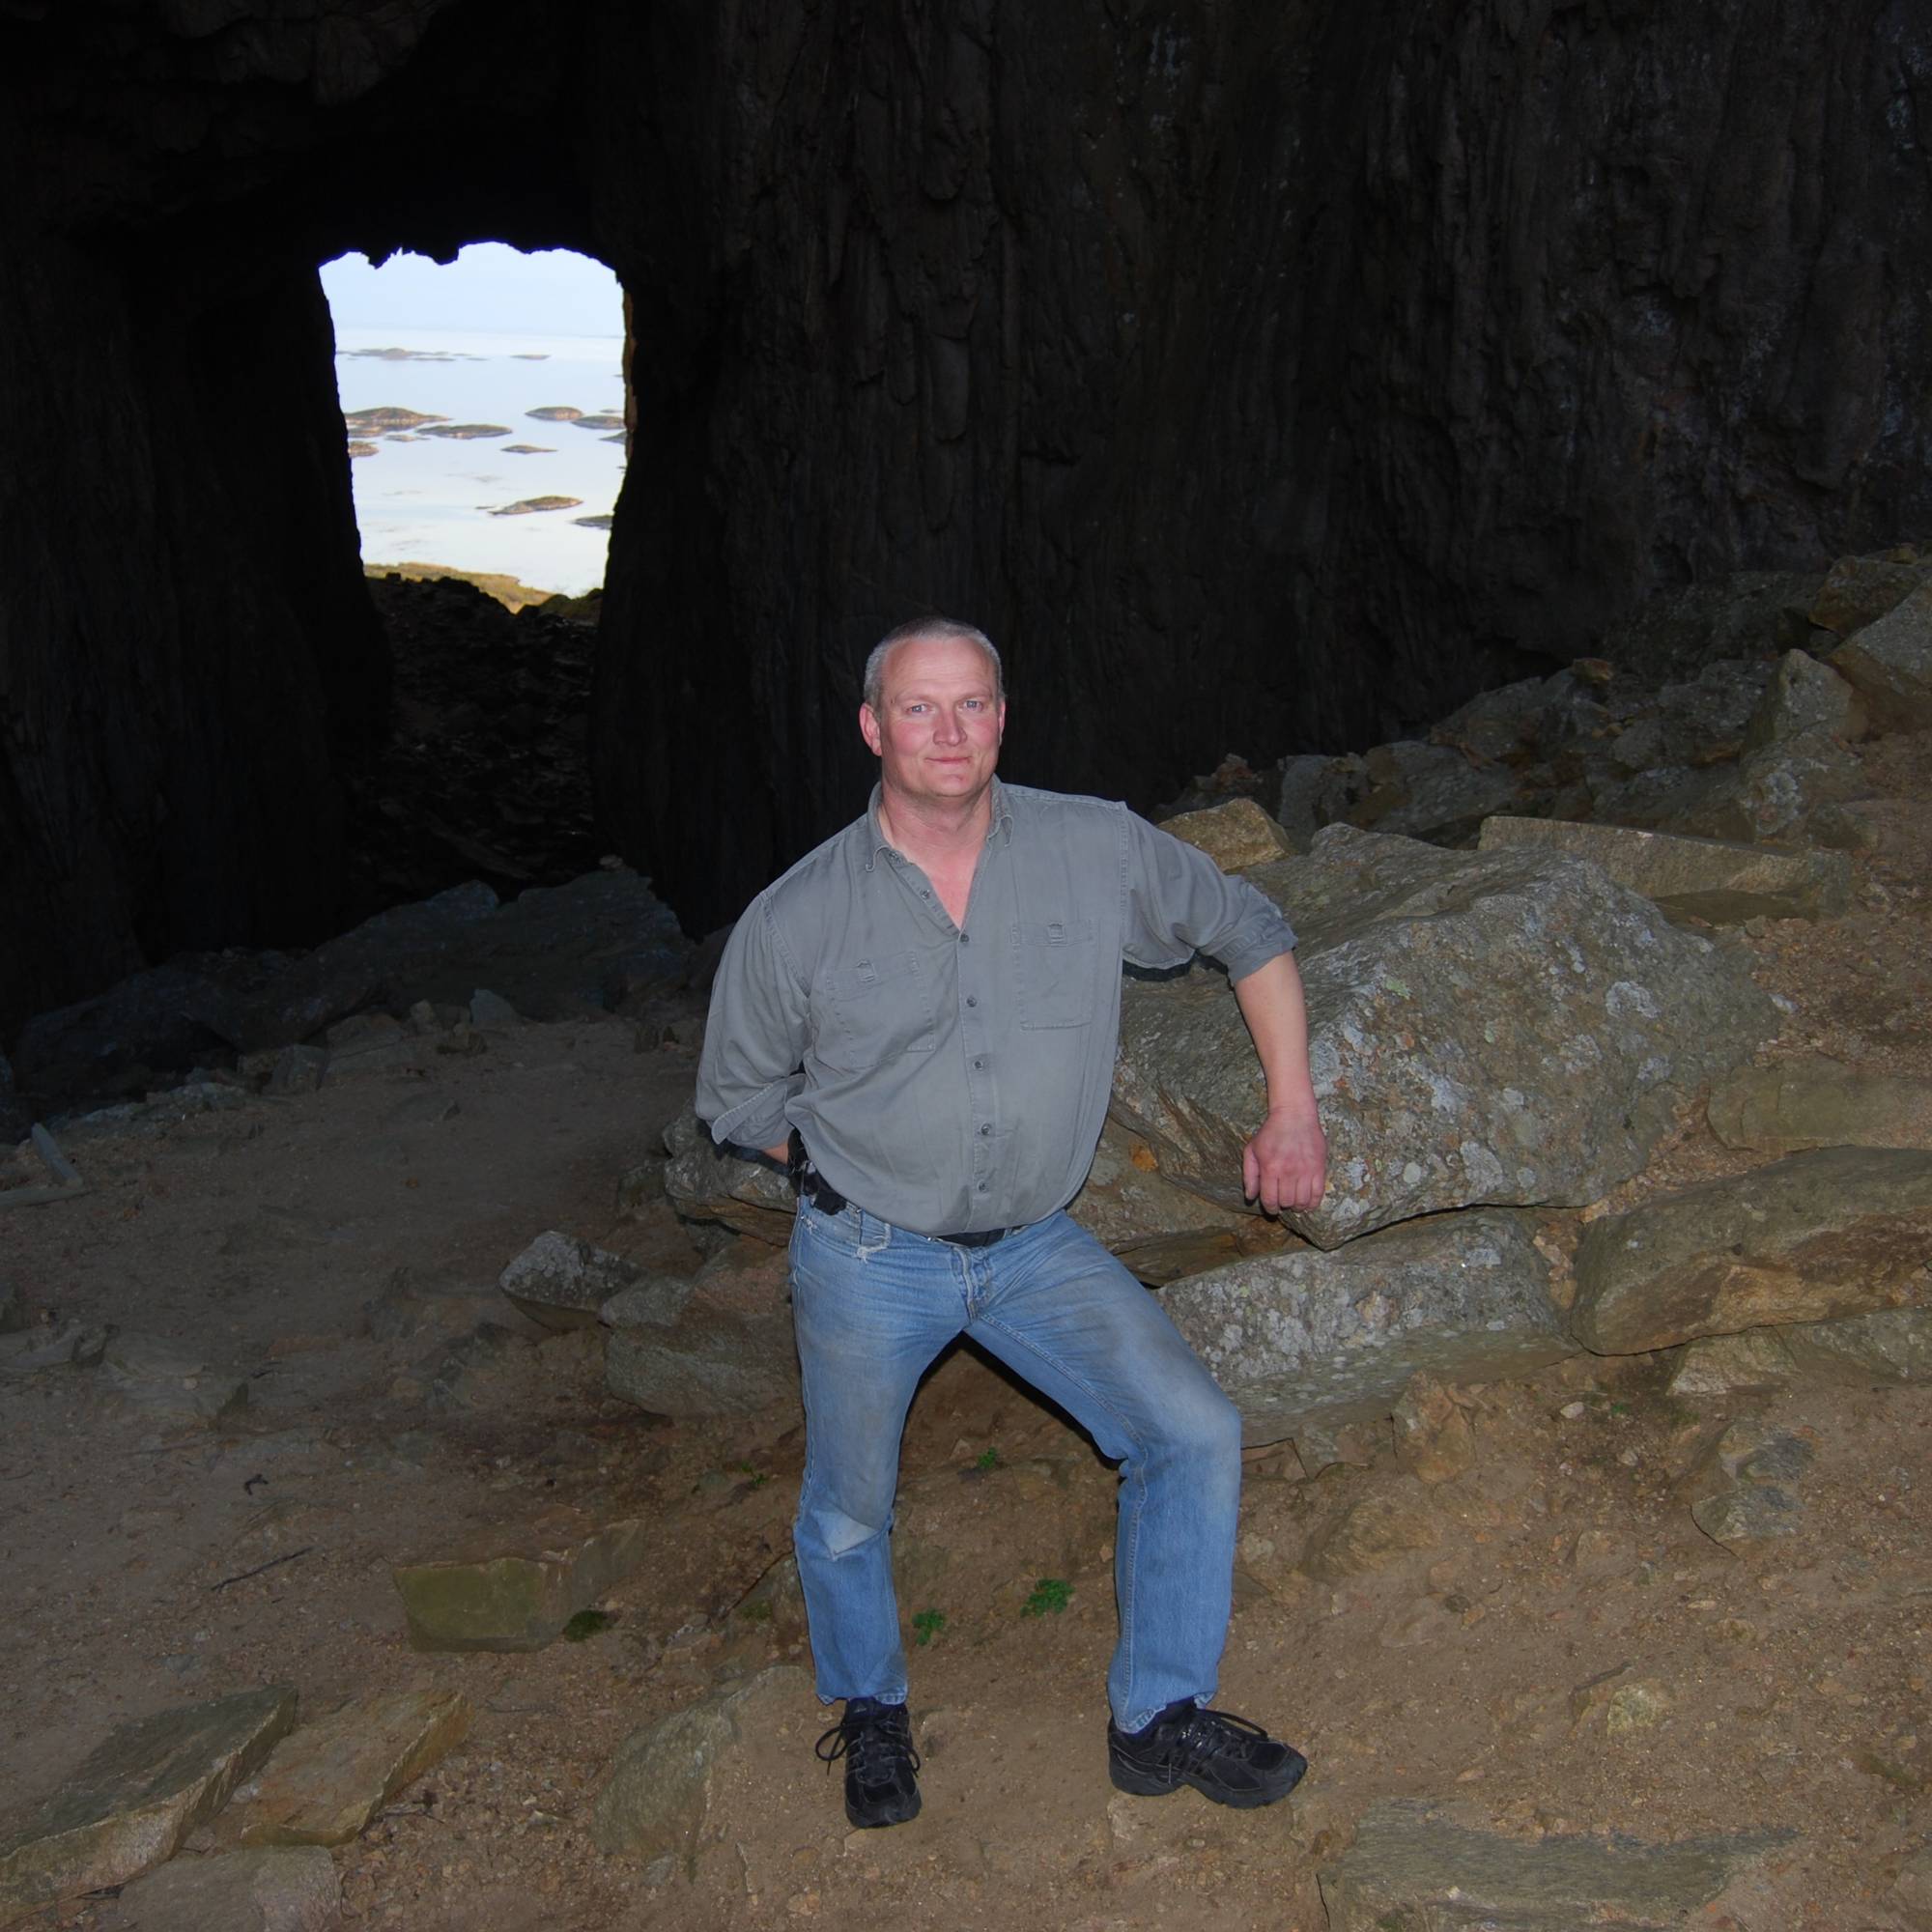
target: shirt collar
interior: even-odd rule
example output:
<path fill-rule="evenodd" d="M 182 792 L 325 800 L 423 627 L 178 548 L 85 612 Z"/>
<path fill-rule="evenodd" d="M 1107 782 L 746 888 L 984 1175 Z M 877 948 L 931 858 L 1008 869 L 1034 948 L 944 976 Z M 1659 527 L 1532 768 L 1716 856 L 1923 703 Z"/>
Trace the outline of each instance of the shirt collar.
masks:
<path fill-rule="evenodd" d="M 882 832 L 880 817 L 883 785 L 875 781 L 867 807 L 864 863 L 866 871 L 873 869 L 880 853 L 893 854 L 895 850 Z M 990 845 L 997 838 L 1003 845 L 1010 842 L 1013 821 L 1007 792 L 996 776 L 990 786 L 991 814 L 986 842 Z"/>

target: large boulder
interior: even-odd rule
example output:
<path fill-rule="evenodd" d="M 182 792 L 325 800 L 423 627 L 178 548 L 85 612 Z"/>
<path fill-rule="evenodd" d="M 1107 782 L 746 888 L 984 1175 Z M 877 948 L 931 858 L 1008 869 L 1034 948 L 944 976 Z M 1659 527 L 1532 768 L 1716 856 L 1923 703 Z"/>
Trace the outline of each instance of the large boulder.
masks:
<path fill-rule="evenodd" d="M 1551 1265 L 1536 1245 L 1531 1217 L 1508 1210 L 1479 1209 L 1387 1229 L 1330 1253 L 1312 1248 L 1234 1263 L 1173 1284 L 1161 1295 L 1162 1304 L 1242 1414 L 1244 1440 L 1255 1445 L 1312 1433 L 1324 1440 L 1351 1423 L 1378 1422 L 1392 1413 L 1414 1376 L 1457 1386 L 1527 1374 L 1577 1351 L 1550 1294 Z"/>
<path fill-rule="evenodd" d="M 1867 724 L 1863 704 L 1854 687 L 1833 668 L 1801 649 L 1787 652 L 1779 661 L 1747 726 L 1744 743 L 1747 752 L 1812 731 L 1823 731 L 1848 740 L 1862 736 Z"/>
<path fill-rule="evenodd" d="M 1744 842 L 1811 839 L 1827 843 L 1844 842 L 1838 824 L 1843 807 L 1872 794 L 1861 761 L 1829 731 L 1815 729 L 1773 742 L 1735 760 L 1707 766 L 1659 765 L 1616 781 L 1593 783 L 1594 816 L 1612 823 Z"/>
<path fill-rule="evenodd" d="M 1310 1021 L 1311 1064 L 1331 1152 L 1329 1189 L 1320 1208 L 1285 1216 L 1296 1232 L 1325 1248 L 1412 1216 L 1475 1205 L 1588 1204 L 1637 1172 L 1685 1107 L 1775 1030 L 1776 1009 L 1728 952 L 1669 924 L 1653 906 L 1588 863 L 1524 848 L 1471 855 L 1336 826 L 1319 835 L 1309 854 L 1247 873 L 1297 925 Z M 1239 1210 L 1242 1146 L 1265 1114 L 1265 1089 L 1244 1023 L 1221 975 L 1200 967 L 1178 979 L 1128 981 L 1111 1111 L 1144 1139 L 1165 1178 Z"/>
<path fill-rule="evenodd" d="M 1908 548 L 1891 553 L 1846 556 L 1835 561 L 1813 600 L 1807 616 L 1810 624 L 1842 639 L 1881 619 L 1915 591 L 1932 582 L 1932 564 Z"/>
<path fill-rule="evenodd" d="M 1598 865 L 1616 881 L 1657 903 L 1667 914 L 1695 918 L 1713 924 L 1739 923 L 1752 917 L 1816 919 L 1842 911 L 1850 898 L 1851 863 L 1843 853 L 1811 850 L 1790 851 L 1727 840 L 1690 837 L 1616 825 L 1498 815 L 1484 823 L 1478 848 L 1485 851 L 1523 845 L 1563 852 Z"/>
<path fill-rule="evenodd" d="M 1923 1293 L 1932 1231 L 1932 1151 L 1831 1147 L 1796 1154 L 1746 1175 L 1703 1182 L 1588 1224 L 1577 1246 L 1572 1332 L 1597 1354 L 1634 1353 L 1767 1324 L 1814 1322 L 1910 1304 Z"/>
<path fill-rule="evenodd" d="M 554 1229 L 541 1234 L 509 1264 L 498 1278 L 499 1289 L 519 1310 L 545 1327 L 596 1326 L 602 1308 L 615 1295 L 639 1284 L 645 1272 L 626 1258 Z"/>

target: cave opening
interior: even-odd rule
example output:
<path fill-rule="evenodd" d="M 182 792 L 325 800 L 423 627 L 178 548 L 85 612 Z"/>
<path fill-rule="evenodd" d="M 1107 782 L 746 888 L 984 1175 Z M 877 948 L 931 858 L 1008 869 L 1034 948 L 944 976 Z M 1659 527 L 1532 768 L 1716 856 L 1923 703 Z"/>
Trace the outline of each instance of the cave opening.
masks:
<path fill-rule="evenodd" d="M 473 242 L 441 262 L 406 250 L 377 261 L 351 251 L 322 265 L 363 570 L 388 645 L 393 689 L 386 732 L 368 757 L 349 771 L 342 923 L 476 879 L 504 895 L 579 876 L 600 857 L 586 751 L 595 636 L 609 543 L 636 416 L 630 389 L 625 292 L 606 264 L 573 250 Z"/>

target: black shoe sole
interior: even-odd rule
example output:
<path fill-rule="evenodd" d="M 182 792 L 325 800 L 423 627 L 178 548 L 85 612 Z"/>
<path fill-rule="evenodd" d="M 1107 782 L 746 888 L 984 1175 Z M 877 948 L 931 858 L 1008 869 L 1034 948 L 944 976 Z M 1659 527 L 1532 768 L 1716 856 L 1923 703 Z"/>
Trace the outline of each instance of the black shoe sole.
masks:
<path fill-rule="evenodd" d="M 845 1806 L 848 1821 L 854 1828 L 864 1830 L 884 1828 L 909 1822 L 920 1814 L 922 1804 L 921 1794 L 915 1789 L 904 1803 L 892 1801 L 873 1806 L 857 1805 L 848 1800 Z"/>
<path fill-rule="evenodd" d="M 1244 1790 L 1229 1790 L 1186 1773 L 1153 1772 L 1140 1768 L 1110 1752 L 1109 1767 L 1111 1782 L 1119 1789 L 1131 1795 L 1156 1797 L 1171 1795 L 1184 1785 L 1191 1786 L 1211 1802 L 1240 1809 L 1261 1808 L 1290 1795 L 1307 1771 L 1307 1762 L 1297 1751 L 1293 1753 L 1270 1783 Z"/>

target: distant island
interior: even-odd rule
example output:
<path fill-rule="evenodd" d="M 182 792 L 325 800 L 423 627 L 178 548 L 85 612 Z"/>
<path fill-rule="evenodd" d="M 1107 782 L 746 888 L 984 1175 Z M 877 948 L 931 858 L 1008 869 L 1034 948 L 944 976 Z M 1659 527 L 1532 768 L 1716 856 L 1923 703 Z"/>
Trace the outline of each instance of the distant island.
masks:
<path fill-rule="evenodd" d="M 584 412 L 571 406 L 543 406 L 525 412 L 528 418 L 545 421 L 575 422 L 582 418 Z"/>
<path fill-rule="evenodd" d="M 581 414 L 572 418 L 575 426 L 582 429 L 608 431 L 612 429 L 622 431 L 626 427 L 624 417 L 617 413 L 598 413 L 594 414 Z"/>
<path fill-rule="evenodd" d="M 574 525 L 591 528 L 607 530 L 611 528 L 613 521 L 612 515 L 608 513 L 571 520 Z"/>
<path fill-rule="evenodd" d="M 512 352 L 512 359 L 520 359 L 532 361 L 549 359 L 549 352 Z"/>
<path fill-rule="evenodd" d="M 521 500 L 504 506 L 486 509 L 486 513 L 494 517 L 504 517 L 554 511 L 578 507 L 583 499 L 563 496 L 544 496 Z"/>
<path fill-rule="evenodd" d="M 378 407 L 347 412 L 344 417 L 346 427 L 352 436 L 379 435 L 391 431 L 415 429 L 423 425 L 444 423 L 448 418 L 435 413 L 418 412 L 399 407 Z"/>
<path fill-rule="evenodd" d="M 445 363 L 460 360 L 479 361 L 489 358 L 476 355 L 458 352 L 415 350 L 397 347 L 368 348 L 337 352 L 340 357 L 365 358 L 398 362 L 413 361 Z"/>
<path fill-rule="evenodd" d="M 555 453 L 554 447 L 527 444 L 520 443 L 503 445 L 503 452 L 520 454 Z"/>
<path fill-rule="evenodd" d="M 421 433 L 425 436 L 462 440 L 473 440 L 498 437 L 510 434 L 506 426 L 487 424 L 444 424 L 424 429 Z"/>
<path fill-rule="evenodd" d="M 347 454 L 353 459 L 372 456 L 379 453 L 379 444 L 364 440 L 351 440 L 347 446 Z"/>

